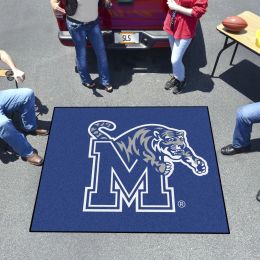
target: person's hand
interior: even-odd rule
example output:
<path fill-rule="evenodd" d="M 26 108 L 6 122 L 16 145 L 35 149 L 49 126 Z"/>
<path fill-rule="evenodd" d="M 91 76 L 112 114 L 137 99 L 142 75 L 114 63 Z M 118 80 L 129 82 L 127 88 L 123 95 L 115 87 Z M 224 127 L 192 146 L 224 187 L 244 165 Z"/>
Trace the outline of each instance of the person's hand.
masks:
<path fill-rule="evenodd" d="M 167 4 L 169 8 L 169 9 L 173 10 L 178 11 L 179 5 L 173 0 L 167 0 Z"/>
<path fill-rule="evenodd" d="M 60 13 L 64 14 L 66 13 L 65 9 L 61 8 L 59 4 L 61 3 L 59 2 L 54 1 L 56 0 L 51 0 L 50 2 L 51 6 L 55 13 Z"/>
<path fill-rule="evenodd" d="M 13 71 L 13 76 L 17 83 L 22 83 L 25 79 L 25 73 L 22 71 L 16 68 L 15 68 L 11 71 Z"/>
<path fill-rule="evenodd" d="M 111 8 L 112 7 L 112 3 L 111 0 L 104 0 L 104 6 L 107 8 Z"/>

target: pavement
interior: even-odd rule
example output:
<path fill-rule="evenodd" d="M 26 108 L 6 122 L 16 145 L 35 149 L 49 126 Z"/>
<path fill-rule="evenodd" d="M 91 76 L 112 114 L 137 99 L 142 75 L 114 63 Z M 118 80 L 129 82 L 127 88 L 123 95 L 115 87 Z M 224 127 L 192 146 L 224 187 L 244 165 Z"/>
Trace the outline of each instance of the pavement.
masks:
<path fill-rule="evenodd" d="M 31 166 L 14 155 L 6 156 L 0 153 L 0 259 L 210 259 L 260 259 L 260 205 L 255 198 L 257 192 L 260 188 L 260 168 L 259 164 L 260 138 L 260 125 L 255 125 L 252 132 L 253 152 L 224 158 L 220 153 L 220 148 L 231 142 L 237 108 L 242 105 L 258 101 L 260 97 L 259 76 L 260 57 L 240 46 L 232 66 L 228 66 L 233 48 L 228 49 L 222 56 L 216 72 L 217 78 L 209 78 L 216 56 L 224 42 L 224 37 L 214 29 L 225 17 L 248 10 L 260 15 L 260 6 L 258 1 L 226 0 L 210 1 L 208 12 L 201 20 L 198 36 L 186 55 L 185 60 L 189 81 L 185 93 L 178 95 L 174 95 L 164 90 L 163 86 L 170 74 L 169 50 L 138 51 L 124 52 L 109 51 L 109 59 L 113 81 L 116 88 L 112 95 L 100 89 L 95 93 L 81 86 L 78 75 L 74 73 L 74 49 L 62 46 L 57 39 L 58 28 L 48 1 L 11 0 L 1 3 L 0 48 L 11 54 L 18 67 L 26 71 L 26 80 L 22 86 L 34 89 L 40 109 L 39 121 L 43 124 L 49 124 L 55 106 L 193 106 L 208 106 L 210 114 L 230 229 L 230 235 L 152 234 L 102 234 L 30 233 L 29 229 L 40 176 L 41 168 Z M 28 137 L 30 141 L 40 154 L 44 154 L 48 137 Z M 0 89 L 13 88 L 14 84 L 1 78 Z M 95 61 L 92 54 L 91 65 L 93 77 L 97 77 Z"/>

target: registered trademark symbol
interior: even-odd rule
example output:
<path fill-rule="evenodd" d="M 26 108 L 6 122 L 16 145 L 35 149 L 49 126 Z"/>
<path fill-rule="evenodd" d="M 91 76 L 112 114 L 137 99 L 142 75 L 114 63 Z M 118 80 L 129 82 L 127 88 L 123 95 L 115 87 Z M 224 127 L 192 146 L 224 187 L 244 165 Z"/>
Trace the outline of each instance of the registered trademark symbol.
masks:
<path fill-rule="evenodd" d="M 178 201 L 178 207 L 181 208 L 185 208 L 186 206 L 186 202 L 182 200 Z"/>

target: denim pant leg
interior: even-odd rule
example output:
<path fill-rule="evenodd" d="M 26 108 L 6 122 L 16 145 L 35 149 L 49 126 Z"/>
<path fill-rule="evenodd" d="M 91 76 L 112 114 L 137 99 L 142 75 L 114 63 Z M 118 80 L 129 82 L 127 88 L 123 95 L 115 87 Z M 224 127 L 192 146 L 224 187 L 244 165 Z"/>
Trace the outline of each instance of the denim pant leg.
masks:
<path fill-rule="evenodd" d="M 35 98 L 34 93 L 31 89 L 25 88 L 22 88 L 18 89 L 13 89 L 5 90 L 0 92 L 0 106 L 3 112 L 6 116 L 10 118 L 14 116 L 14 115 L 20 119 L 19 121 L 20 125 L 25 132 L 29 132 L 34 131 L 37 127 L 35 112 Z"/>
<path fill-rule="evenodd" d="M 87 29 L 86 25 L 74 23 L 68 20 L 67 21 L 67 26 L 75 46 L 76 56 L 76 61 L 77 69 L 81 79 L 82 83 L 92 83 L 92 80 L 90 76 L 89 71 L 87 60 L 87 50 L 86 45 L 87 41 L 86 36 L 87 38 Z"/>
<path fill-rule="evenodd" d="M 36 130 L 37 126 L 35 111 L 35 96 L 33 91 L 27 88 L 25 92 L 24 90 L 21 94 L 21 98 L 23 94 L 24 101 L 22 107 L 21 105 L 18 111 L 21 117 L 21 121 L 23 129 L 26 132 L 31 132 L 35 130 Z"/>
<path fill-rule="evenodd" d="M 238 148 L 248 146 L 250 143 L 250 138 L 252 130 L 252 125 L 255 123 L 259 123 L 260 121 L 260 102 L 256 103 L 255 103 L 243 106 L 242 107 L 238 109 L 236 117 L 236 124 L 233 136 L 233 141 L 232 143 L 233 147 Z"/>
<path fill-rule="evenodd" d="M 174 37 L 170 35 L 169 36 L 169 42 L 172 50 L 171 59 L 173 74 L 174 77 L 181 81 L 185 80 L 185 69 L 184 65 L 182 61 L 184 55 L 192 39 L 191 38 L 187 39 L 174 39 Z"/>
<path fill-rule="evenodd" d="M 15 128 L 11 120 L 12 119 L 7 118 L 5 115 L 0 112 L 0 138 L 4 140 L 14 151 L 22 157 L 27 157 L 33 154 L 33 149 L 32 147 L 27 140 L 24 135 Z"/>
<path fill-rule="evenodd" d="M 34 95 L 31 89 L 12 89 L 10 90 L 0 91 L 0 138 L 4 140 L 10 146 L 14 149 L 13 150 L 23 157 L 28 157 L 33 153 L 33 149 L 23 134 L 17 130 L 14 126 L 12 122 L 11 117 L 14 113 L 20 113 L 22 126 L 25 130 L 30 131 L 36 128 L 36 122 L 34 108 Z"/>
<path fill-rule="evenodd" d="M 100 84 L 101 84 L 105 86 L 110 84 L 109 66 L 108 65 L 107 56 L 104 44 L 103 36 L 101 32 L 100 27 L 98 23 L 95 23 L 93 27 L 92 25 L 88 32 L 88 39 L 89 39 L 91 43 L 97 58 L 98 69 L 100 78 Z"/>
<path fill-rule="evenodd" d="M 168 38 L 171 50 L 172 50 L 174 43 L 175 40 L 173 36 L 172 35 L 168 35 Z"/>

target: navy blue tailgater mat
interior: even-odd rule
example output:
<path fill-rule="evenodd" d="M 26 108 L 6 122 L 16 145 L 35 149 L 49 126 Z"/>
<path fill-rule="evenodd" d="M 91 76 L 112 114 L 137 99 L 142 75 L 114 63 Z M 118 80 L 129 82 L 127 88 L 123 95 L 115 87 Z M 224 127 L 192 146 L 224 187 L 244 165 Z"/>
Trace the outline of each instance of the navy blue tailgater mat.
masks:
<path fill-rule="evenodd" d="M 220 178 L 214 145 L 209 115 L 207 107 L 120 107 L 100 108 L 55 108 L 45 159 L 36 200 L 30 231 L 35 232 L 128 232 L 183 233 L 215 233 L 228 234 L 229 230 Z"/>

